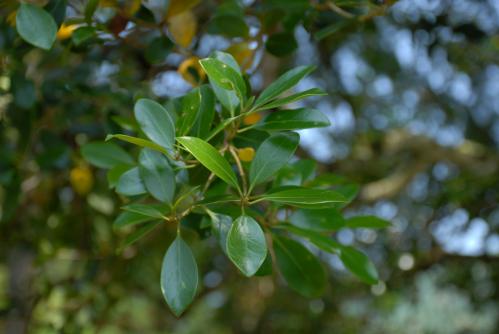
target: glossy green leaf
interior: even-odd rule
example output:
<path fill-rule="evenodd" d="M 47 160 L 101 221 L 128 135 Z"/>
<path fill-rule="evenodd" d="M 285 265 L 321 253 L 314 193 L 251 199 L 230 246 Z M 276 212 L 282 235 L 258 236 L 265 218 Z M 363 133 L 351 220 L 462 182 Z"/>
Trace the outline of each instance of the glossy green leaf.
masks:
<path fill-rule="evenodd" d="M 188 245 L 182 240 L 180 236 L 177 237 L 168 249 L 163 260 L 161 272 L 161 290 L 166 301 L 172 311 L 178 318 L 192 302 L 195 296 L 198 284 L 198 268 L 194 257 Z"/>
<path fill-rule="evenodd" d="M 27 42 L 37 47 L 47 50 L 51 48 L 56 38 L 57 26 L 52 16 L 43 9 L 37 6 L 25 3 L 21 3 L 20 7 L 16 15 L 16 28 L 20 36 Z"/>
<path fill-rule="evenodd" d="M 310 73 L 314 70 L 314 66 L 300 66 L 286 72 L 266 88 L 260 95 L 255 102 L 255 108 L 263 105 L 269 102 L 273 99 L 277 97 L 284 92 L 293 87 L 304 77 Z"/>
<path fill-rule="evenodd" d="M 219 60 L 214 58 L 206 58 L 199 61 L 201 65 L 207 74 L 210 80 L 212 81 L 222 88 L 228 90 L 234 90 L 237 94 L 240 99 L 244 100 L 246 95 L 246 86 L 243 79 L 241 75 L 230 66 Z"/>
<path fill-rule="evenodd" d="M 253 189 L 254 186 L 258 184 L 266 181 L 271 177 L 288 162 L 293 155 L 299 143 L 299 134 L 292 132 L 288 133 L 281 133 L 273 134 L 260 145 L 251 164 L 249 173 L 250 189 Z"/>
<path fill-rule="evenodd" d="M 337 210 L 333 208 L 329 208 L 327 209 L 320 209 L 316 210 L 308 209 L 303 209 L 297 210 L 290 216 L 289 220 L 291 224 L 298 227 L 311 230 L 324 232 L 325 231 L 335 231 L 345 226 L 345 221 L 341 214 Z"/>
<path fill-rule="evenodd" d="M 240 75 L 242 75 L 242 73 L 240 67 L 238 63 L 235 59 L 230 53 L 219 51 L 214 51 L 213 54 L 213 58 L 214 58 L 229 66 L 234 70 Z"/>
<path fill-rule="evenodd" d="M 120 250 L 124 249 L 124 248 L 129 246 L 136 242 L 148 234 L 152 231 L 159 225 L 161 224 L 161 221 L 152 221 L 154 222 L 149 222 L 140 227 L 139 228 L 128 235 L 123 242 L 120 247 Z"/>
<path fill-rule="evenodd" d="M 320 296 L 323 292 L 326 285 L 326 274 L 320 262 L 313 254 L 297 241 L 280 236 L 273 236 L 273 244 L 277 262 L 280 271 L 285 280 L 291 288 L 306 297 L 312 298 Z"/>
<path fill-rule="evenodd" d="M 195 88 L 188 93 L 182 98 L 182 103 L 181 114 L 177 121 L 177 133 L 180 135 L 185 135 L 189 132 L 192 127 L 198 116 L 199 111 L 201 103 L 201 92 L 199 88 Z"/>
<path fill-rule="evenodd" d="M 121 208 L 124 210 L 155 219 L 159 219 L 164 220 L 166 215 L 169 210 L 166 210 L 166 207 L 159 206 L 155 204 L 147 204 L 133 203 L 135 204 L 130 204 Z"/>
<path fill-rule="evenodd" d="M 112 168 L 118 165 L 130 165 L 134 164 L 132 157 L 122 148 L 114 143 L 98 142 L 89 142 L 91 143 L 84 144 L 81 148 L 81 153 L 84 159 L 96 167 L 108 169 Z"/>
<path fill-rule="evenodd" d="M 282 187 L 274 189 L 267 193 L 258 197 L 257 202 L 264 200 L 305 208 L 315 209 L 326 208 L 330 207 L 336 203 L 340 203 L 345 201 L 344 196 L 334 191 L 323 189 L 319 189 L 300 187 L 295 187 L 292 186 L 288 187 Z"/>
<path fill-rule="evenodd" d="M 107 135 L 106 140 L 107 141 L 114 138 L 133 144 L 141 147 L 148 148 L 158 151 L 162 153 L 167 154 L 167 150 L 165 149 L 161 146 L 149 140 L 131 136 L 120 134 L 115 134 L 113 135 Z"/>
<path fill-rule="evenodd" d="M 328 118 L 321 112 L 315 109 L 305 108 L 290 110 L 282 110 L 275 112 L 273 112 L 264 119 L 258 126 L 259 129 L 270 131 L 271 130 L 276 130 L 280 131 L 285 130 L 291 130 L 322 127 L 325 127 L 330 125 Z"/>
<path fill-rule="evenodd" d="M 231 260 L 245 276 L 253 276 L 258 270 L 266 258 L 267 250 L 265 236 L 260 226 L 252 217 L 243 215 L 236 219 L 232 225 L 227 236 L 227 251 L 228 255 Z"/>
<path fill-rule="evenodd" d="M 215 114 L 215 96 L 211 88 L 207 85 L 201 85 L 199 89 L 201 100 L 199 108 L 196 119 L 191 129 L 190 134 L 195 137 L 205 138 L 209 135 Z"/>
<path fill-rule="evenodd" d="M 167 110 L 161 105 L 153 100 L 145 99 L 139 99 L 136 103 L 134 109 L 135 117 L 141 128 L 148 138 L 152 140 L 152 141 L 166 149 L 172 149 L 175 139 L 175 129 L 173 120 Z"/>
<path fill-rule="evenodd" d="M 351 247 L 343 246 L 341 250 L 340 257 L 341 260 L 347 269 L 357 276 L 359 278 L 366 283 L 371 284 L 376 284 L 378 281 L 378 274 L 375 266 L 374 265 L 365 254 Z"/>
<path fill-rule="evenodd" d="M 369 228 L 373 229 L 384 228 L 391 226 L 390 222 L 375 216 L 355 216 L 357 217 L 352 217 L 348 219 L 344 222 L 346 227 L 355 228 Z"/>
<path fill-rule="evenodd" d="M 113 223 L 113 227 L 116 228 L 121 228 L 126 226 L 130 226 L 150 221 L 154 219 L 153 217 L 147 216 L 135 212 L 131 212 L 125 211 L 120 213 Z"/>
<path fill-rule="evenodd" d="M 324 91 L 318 88 L 313 88 L 308 90 L 290 95 L 285 97 L 276 99 L 260 107 L 259 109 L 263 110 L 267 109 L 271 109 L 275 108 L 295 102 L 311 96 L 321 96 L 328 95 Z"/>
<path fill-rule="evenodd" d="M 144 194 L 146 193 L 146 189 L 140 177 L 139 168 L 135 167 L 122 174 L 118 181 L 116 188 L 116 192 L 126 196 L 132 196 Z"/>
<path fill-rule="evenodd" d="M 239 189 L 237 178 L 228 161 L 211 145 L 200 138 L 192 137 L 178 137 L 177 141 L 189 152 L 204 166 L 224 181 L 229 184 Z"/>
<path fill-rule="evenodd" d="M 225 254 L 227 254 L 227 236 L 229 232 L 230 228 L 232 224 L 232 218 L 229 216 L 221 214 L 216 214 L 212 219 L 212 227 L 213 233 L 218 241 L 219 244 Z"/>
<path fill-rule="evenodd" d="M 166 157 L 157 151 L 145 148 L 141 152 L 139 158 L 139 167 L 140 175 L 146 189 L 153 197 L 162 202 L 171 203 L 175 192 L 175 175 Z"/>

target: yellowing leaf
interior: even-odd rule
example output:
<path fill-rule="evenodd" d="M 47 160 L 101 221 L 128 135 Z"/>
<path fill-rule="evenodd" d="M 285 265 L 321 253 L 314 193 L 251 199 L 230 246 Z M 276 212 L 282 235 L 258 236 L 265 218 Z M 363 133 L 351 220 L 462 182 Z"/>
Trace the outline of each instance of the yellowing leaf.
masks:
<path fill-rule="evenodd" d="M 255 150 L 251 147 L 247 147 L 238 150 L 238 156 L 241 161 L 248 162 L 252 161 L 255 155 Z"/>
<path fill-rule="evenodd" d="M 176 16 L 192 8 L 197 5 L 200 1 L 201 0 L 171 0 L 169 4 L 169 5 L 166 16 L 169 18 Z"/>
<path fill-rule="evenodd" d="M 82 166 L 73 168 L 70 172 L 70 181 L 71 185 L 76 193 L 80 195 L 85 195 L 91 190 L 94 181 L 93 176 L 89 168 L 85 166 Z"/>
<path fill-rule="evenodd" d="M 9 25 L 13 27 L 17 26 L 16 25 L 16 17 L 17 11 L 13 11 L 8 15 L 6 20 Z"/>
<path fill-rule="evenodd" d="M 191 85 L 196 86 L 203 82 L 206 76 L 206 75 L 199 63 L 199 58 L 194 56 L 186 59 L 180 65 L 178 69 L 178 73 L 181 74 L 182 78 L 191 84 Z"/>
<path fill-rule="evenodd" d="M 64 40 L 71 37 L 72 34 L 74 30 L 76 30 L 78 27 L 79 26 L 75 24 L 67 25 L 63 23 L 60 27 L 56 35 L 56 38 L 59 40 Z"/>
<path fill-rule="evenodd" d="M 242 43 L 237 43 L 230 46 L 226 51 L 232 55 L 243 70 L 247 70 L 251 67 L 253 60 L 253 56 L 254 50 L 250 48 L 249 43 L 245 42 L 240 42 Z"/>
<path fill-rule="evenodd" d="M 255 124 L 261 120 L 262 116 L 260 113 L 253 113 L 243 118 L 243 123 L 246 125 L 251 125 Z"/>
<path fill-rule="evenodd" d="M 169 22 L 168 25 L 170 33 L 174 41 L 179 45 L 183 47 L 188 47 L 191 43 L 196 33 L 197 25 L 196 17 L 194 15 L 191 11 L 186 11 L 178 15 L 169 18 Z"/>

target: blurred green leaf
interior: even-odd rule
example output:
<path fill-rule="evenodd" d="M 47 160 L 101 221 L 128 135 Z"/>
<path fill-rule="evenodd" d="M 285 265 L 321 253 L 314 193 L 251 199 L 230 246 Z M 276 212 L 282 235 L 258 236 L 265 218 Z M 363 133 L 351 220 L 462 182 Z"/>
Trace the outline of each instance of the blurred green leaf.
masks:
<path fill-rule="evenodd" d="M 134 164 L 133 158 L 122 148 L 114 143 L 102 142 L 89 142 L 91 143 L 84 144 L 81 148 L 81 153 L 84 159 L 97 167 L 102 168 L 109 169 L 114 167 L 118 165 L 130 165 Z"/>
<path fill-rule="evenodd" d="M 51 48 L 56 39 L 57 27 L 56 23 L 51 15 L 41 8 L 31 4 L 21 3 L 21 4 L 16 16 L 16 27 L 19 34 L 25 41 L 37 47 L 47 50 Z"/>
<path fill-rule="evenodd" d="M 348 219 L 344 222 L 346 227 L 355 228 L 373 228 L 371 229 L 384 228 L 391 226 L 390 222 L 375 216 L 355 216 L 357 217 L 352 217 Z"/>
<path fill-rule="evenodd" d="M 298 45 L 296 40 L 294 37 L 293 33 L 289 32 L 280 32 L 271 35 L 268 39 L 265 44 L 266 50 L 273 55 L 278 57 L 282 57 L 286 56 L 290 54 L 297 49 Z"/>
<path fill-rule="evenodd" d="M 351 247 L 343 246 L 340 253 L 340 258 L 346 268 L 366 283 L 371 284 L 376 284 L 378 281 L 378 274 L 376 268 L 365 254 Z"/>
<path fill-rule="evenodd" d="M 273 235 L 273 241 L 274 249 L 278 266 L 281 273 L 285 280 L 291 288 L 306 297 L 312 298 L 320 296 L 323 292 L 326 285 L 326 275 L 322 266 L 316 257 L 302 245 L 296 241 L 282 236 Z"/>
<path fill-rule="evenodd" d="M 325 127 L 330 125 L 328 118 L 321 112 L 315 109 L 305 108 L 290 110 L 282 110 L 270 113 L 257 127 L 260 129 L 269 131 L 274 130 L 280 131 L 285 130 L 293 130 L 310 128 Z"/>
<path fill-rule="evenodd" d="M 297 210 L 293 212 L 289 219 L 291 224 L 298 227 L 318 231 L 335 231 L 345 226 L 345 221 L 341 214 L 335 209 L 331 208 L 332 209 L 320 209 L 316 210 L 304 209 Z"/>
<path fill-rule="evenodd" d="M 259 95 L 254 104 L 254 108 L 260 107 L 296 85 L 301 79 L 309 74 L 314 70 L 314 66 L 299 66 L 288 71 L 278 78 L 272 83 Z"/>
<path fill-rule="evenodd" d="M 116 134 L 112 135 L 107 135 L 106 140 L 107 141 L 108 141 L 115 138 L 141 147 L 148 148 L 155 150 L 162 153 L 166 154 L 168 153 L 166 149 L 159 145 L 151 141 L 144 139 L 136 137 L 120 134 Z"/>

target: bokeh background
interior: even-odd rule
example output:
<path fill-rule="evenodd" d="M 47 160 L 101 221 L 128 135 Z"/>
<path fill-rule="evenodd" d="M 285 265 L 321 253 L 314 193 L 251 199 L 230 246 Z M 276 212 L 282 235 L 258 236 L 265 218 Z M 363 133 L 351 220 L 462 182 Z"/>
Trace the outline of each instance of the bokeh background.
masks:
<path fill-rule="evenodd" d="M 134 2 L 101 3 L 95 14 L 98 30 L 89 40 L 77 46 L 69 36 L 59 35 L 55 46 L 47 52 L 29 46 L 17 37 L 10 14 L 18 4 L 7 0 L 0 8 L 0 332 L 11 333 L 489 333 L 499 333 L 499 2 L 495 0 L 403 0 L 392 3 L 357 1 L 331 1 L 332 7 L 321 1 L 246 1 L 236 2 L 203 1 L 190 7 L 191 19 L 184 17 L 176 37 L 173 24 L 165 28 L 166 36 L 177 38 L 175 46 L 154 28 L 126 16 Z M 249 279 L 242 277 L 217 248 L 215 240 L 200 240 L 194 233 L 189 239 L 199 264 L 202 286 L 197 299 L 183 317 L 175 320 L 165 304 L 158 285 L 161 260 L 175 233 L 167 228 L 122 251 L 117 251 L 125 234 L 113 230 L 111 224 L 124 201 L 108 188 L 104 171 L 87 166 L 78 148 L 90 140 L 100 140 L 131 121 L 133 101 L 138 96 L 147 96 L 164 103 L 189 91 L 203 77 L 179 71 L 179 66 L 192 56 L 205 57 L 215 50 L 228 50 L 244 65 L 257 92 L 291 66 L 315 64 L 318 70 L 298 85 L 298 90 L 321 86 L 330 96 L 311 98 L 300 104 L 316 108 L 330 116 L 331 127 L 301 131 L 301 155 L 319 160 L 322 171 L 331 171 L 362 186 L 358 198 L 347 209 L 346 214 L 371 213 L 393 222 L 387 230 L 340 230 L 336 236 L 341 243 L 358 245 L 376 264 L 382 281 L 369 287 L 348 274 L 334 255 L 318 253 L 328 266 L 330 287 L 321 299 L 307 300 L 287 288 L 278 275 Z M 236 3 L 248 31 L 223 18 L 224 10 Z M 65 19 L 81 16 L 87 2 L 69 0 Z M 158 13 L 162 1 L 143 1 L 151 13 Z M 265 43 L 274 32 L 284 29 L 280 37 Z M 190 29 L 195 32 L 191 39 L 178 37 Z"/>

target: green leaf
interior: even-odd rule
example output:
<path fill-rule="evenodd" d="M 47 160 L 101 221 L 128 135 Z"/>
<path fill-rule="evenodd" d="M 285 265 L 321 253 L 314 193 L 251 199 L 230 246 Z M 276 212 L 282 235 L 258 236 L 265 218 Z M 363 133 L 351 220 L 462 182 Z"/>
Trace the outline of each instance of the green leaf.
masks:
<path fill-rule="evenodd" d="M 312 298 L 320 296 L 324 291 L 326 284 L 326 274 L 321 264 L 315 256 L 302 245 L 296 241 L 280 236 L 273 235 L 273 241 L 274 249 L 278 266 L 282 275 L 290 287 L 305 297 Z"/>
<path fill-rule="evenodd" d="M 214 52 L 213 53 L 213 57 L 218 60 L 229 66 L 233 69 L 240 75 L 242 75 L 242 73 L 238 63 L 235 59 L 230 53 L 220 51 L 216 51 Z"/>
<path fill-rule="evenodd" d="M 321 96 L 328 95 L 324 91 L 318 88 L 313 88 L 308 90 L 290 95 L 282 98 L 276 99 L 264 105 L 259 108 L 260 110 L 271 109 L 275 108 L 295 102 L 310 96 Z"/>
<path fill-rule="evenodd" d="M 168 212 L 167 208 L 163 206 L 159 206 L 154 204 L 145 204 L 136 203 L 125 206 L 121 208 L 126 211 L 135 213 L 144 216 L 156 219 L 164 220 L 165 216 Z"/>
<path fill-rule="evenodd" d="M 247 37 L 249 29 L 244 20 L 241 16 L 235 15 L 216 15 L 211 21 L 209 27 L 209 32 L 213 34 L 219 34 L 224 35 L 228 37 Z"/>
<path fill-rule="evenodd" d="M 145 236 L 156 228 L 162 222 L 158 221 L 152 221 L 154 222 L 149 222 L 145 224 L 127 236 L 126 238 L 121 245 L 119 249 L 120 250 L 121 250 L 131 245 Z"/>
<path fill-rule="evenodd" d="M 146 222 L 153 220 L 153 218 L 135 212 L 131 212 L 125 211 L 121 213 L 120 213 L 113 223 L 113 227 L 116 228 L 121 228 L 126 226 L 130 226 Z"/>
<path fill-rule="evenodd" d="M 96 29 L 93 27 L 88 26 L 84 26 L 79 28 L 75 30 L 71 36 L 72 41 L 75 46 L 79 46 L 92 38 L 96 36 Z"/>
<path fill-rule="evenodd" d="M 149 148 L 160 152 L 166 154 L 168 153 L 166 149 L 165 149 L 161 146 L 151 141 L 144 139 L 136 137 L 120 134 L 116 134 L 112 135 L 107 135 L 106 140 L 107 141 L 115 138 L 135 145 L 146 148 Z"/>
<path fill-rule="evenodd" d="M 121 175 L 132 168 L 130 165 L 117 165 L 107 171 L 107 174 L 106 174 L 109 187 L 111 189 L 115 188 L 118 182 Z"/>
<path fill-rule="evenodd" d="M 215 114 L 215 97 L 213 92 L 211 88 L 207 85 L 203 85 L 199 87 L 201 98 L 201 102 L 199 108 L 198 115 L 191 129 L 190 134 L 195 137 L 205 138 L 209 135 Z"/>
<path fill-rule="evenodd" d="M 214 92 L 216 97 L 223 107 L 230 111 L 231 115 L 234 114 L 236 110 L 240 103 L 239 99 L 234 91 L 226 90 L 222 88 L 214 83 L 211 83 Z"/>
<path fill-rule="evenodd" d="M 177 137 L 177 141 L 200 162 L 204 166 L 228 184 L 233 186 L 239 189 L 237 178 L 228 161 L 211 145 L 200 138 L 192 137 Z"/>
<path fill-rule="evenodd" d="M 227 254 L 227 236 L 229 232 L 230 228 L 232 224 L 232 218 L 229 216 L 221 214 L 216 214 L 212 219 L 212 227 L 213 233 L 218 241 L 219 244 L 225 254 Z"/>
<path fill-rule="evenodd" d="M 162 202 L 171 203 L 175 192 L 175 175 L 166 157 L 158 152 L 146 148 L 141 151 L 139 158 L 139 169 L 141 178 L 148 192 L 156 199 Z"/>
<path fill-rule="evenodd" d="M 178 318 L 192 302 L 195 296 L 198 284 L 198 268 L 194 257 L 188 245 L 178 236 L 168 249 L 163 260 L 161 272 L 161 289 L 164 297 L 171 310 Z"/>
<path fill-rule="evenodd" d="M 234 221 L 229 231 L 227 238 L 227 251 L 228 255 L 231 260 L 245 276 L 253 276 L 258 270 L 266 258 L 267 250 L 265 236 L 260 226 L 252 217 L 243 215 Z"/>
<path fill-rule="evenodd" d="M 85 5 L 84 13 L 85 19 L 89 24 L 92 20 L 92 17 L 96 10 L 98 6 L 99 2 L 99 0 L 89 0 L 86 6 Z"/>
<path fill-rule="evenodd" d="M 122 174 L 118 181 L 116 188 L 116 192 L 126 196 L 132 196 L 144 194 L 146 193 L 146 189 L 140 177 L 139 168 L 135 167 Z"/>
<path fill-rule="evenodd" d="M 272 264 L 272 259 L 269 251 L 267 254 L 263 263 L 255 274 L 255 276 L 259 276 L 259 277 L 263 276 L 267 276 L 272 275 L 273 271 Z"/>
<path fill-rule="evenodd" d="M 328 119 L 322 112 L 315 109 L 305 108 L 290 110 L 282 110 L 270 113 L 257 127 L 260 129 L 269 131 L 274 130 L 282 131 L 283 130 L 290 130 L 311 128 L 324 127 L 331 125 Z"/>
<path fill-rule="evenodd" d="M 298 45 L 293 33 L 289 32 L 281 32 L 273 34 L 269 37 L 265 44 L 265 46 L 268 52 L 278 57 L 283 57 L 288 55 L 297 49 Z"/>
<path fill-rule="evenodd" d="M 207 74 L 211 81 L 212 81 L 222 88 L 230 91 L 234 90 L 237 94 L 242 103 L 245 99 L 246 93 L 246 86 L 242 77 L 239 73 L 230 66 L 221 61 L 217 59 L 211 58 L 206 58 L 199 61 L 201 65 Z"/>
<path fill-rule="evenodd" d="M 290 187 L 282 187 L 273 189 L 269 192 L 258 197 L 253 203 L 254 203 L 264 200 L 305 208 L 315 209 L 326 208 L 330 207 L 336 203 L 340 203 L 345 201 L 344 196 L 332 190 L 288 186 Z"/>
<path fill-rule="evenodd" d="M 184 135 L 188 134 L 194 123 L 198 115 L 201 103 L 201 92 L 199 88 L 196 88 L 192 90 L 182 98 L 182 105 L 181 116 L 177 120 L 177 133 L 180 135 Z"/>
<path fill-rule="evenodd" d="M 51 48 L 56 39 L 57 27 L 56 23 L 51 15 L 41 8 L 32 4 L 21 3 L 20 7 L 16 15 L 16 28 L 20 36 L 27 42 L 37 47 L 47 50 Z"/>
<path fill-rule="evenodd" d="M 254 109 L 265 104 L 273 99 L 277 97 L 281 94 L 294 86 L 304 77 L 310 73 L 314 70 L 314 66 L 300 66 L 286 72 L 275 81 L 266 88 L 260 95 L 255 102 Z"/>
<path fill-rule="evenodd" d="M 297 210 L 291 215 L 289 219 L 291 224 L 300 228 L 323 232 L 326 231 L 335 231 L 345 226 L 345 221 L 341 214 L 337 210 L 333 208 L 332 209 L 328 208 L 329 209 L 320 209 L 316 210 L 304 209 Z"/>
<path fill-rule="evenodd" d="M 84 144 L 81 148 L 81 153 L 84 159 L 93 165 L 100 168 L 110 169 L 118 165 L 130 165 L 134 164 L 132 157 L 122 148 L 116 144 L 103 142 L 89 142 L 91 143 Z"/>
<path fill-rule="evenodd" d="M 161 105 L 153 100 L 145 99 L 139 99 L 136 103 L 134 109 L 135 118 L 143 131 L 149 139 L 166 149 L 172 149 L 175 139 L 175 129 L 173 120 L 167 110 Z"/>
<path fill-rule="evenodd" d="M 390 227 L 391 226 L 390 222 L 375 216 L 358 216 L 347 219 L 345 222 L 345 227 L 354 228 L 369 228 L 373 229 Z"/>
<path fill-rule="evenodd" d="M 254 186 L 267 180 L 275 174 L 280 169 L 285 166 L 293 155 L 299 143 L 299 134 L 292 132 L 288 133 L 279 133 L 272 135 L 263 142 L 258 149 L 252 162 L 250 168 L 249 178 L 250 182 L 250 192 Z"/>
<path fill-rule="evenodd" d="M 286 224 L 282 224 L 275 227 L 283 228 L 292 233 L 299 236 L 303 237 L 307 239 L 318 248 L 324 251 L 335 254 L 339 254 L 341 250 L 342 245 L 330 237 L 322 234 L 318 232 L 310 230 L 306 230 L 292 225 Z"/>
<path fill-rule="evenodd" d="M 378 274 L 376 268 L 366 255 L 359 251 L 351 247 L 343 246 L 340 254 L 340 258 L 346 268 L 367 284 L 376 284 L 378 281 Z"/>

